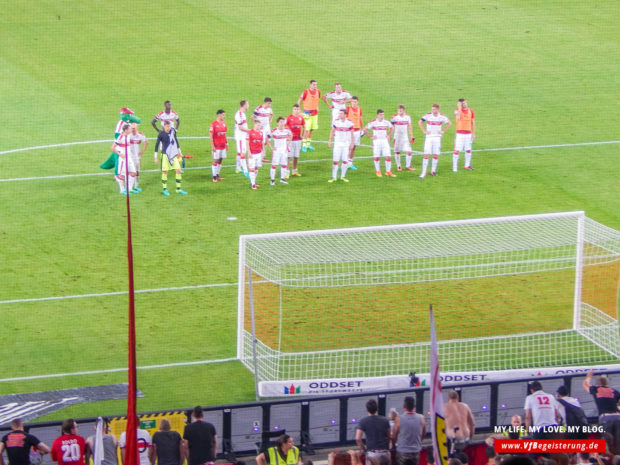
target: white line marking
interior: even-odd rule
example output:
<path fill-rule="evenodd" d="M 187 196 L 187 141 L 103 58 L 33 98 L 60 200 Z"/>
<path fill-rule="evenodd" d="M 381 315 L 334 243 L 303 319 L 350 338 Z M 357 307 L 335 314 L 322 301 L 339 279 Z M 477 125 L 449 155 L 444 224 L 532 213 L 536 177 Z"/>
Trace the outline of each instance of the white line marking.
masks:
<path fill-rule="evenodd" d="M 492 152 L 539 149 L 603 145 L 620 144 L 620 140 L 614 140 L 610 141 L 587 142 L 564 144 L 554 144 L 529 146 L 477 149 L 473 152 Z M 100 172 L 98 173 L 83 173 L 77 174 L 55 175 L 36 177 L 10 178 L 0 179 L 0 182 L 29 181 L 55 179 L 62 179 L 79 177 L 102 176 L 111 176 L 112 172 Z M 11 153 L 49 148 L 109 142 L 109 140 L 103 141 L 94 141 L 74 142 L 14 149 L 0 152 L 0 155 Z M 314 163 L 331 161 L 331 158 L 322 159 L 300 160 L 300 163 Z M 211 169 L 210 164 L 209 166 L 189 167 L 185 170 L 198 170 Z M 179 139 L 210 139 L 205 136 L 191 136 L 189 137 L 179 137 Z M 143 173 L 148 173 L 159 172 L 158 169 L 142 170 Z M 367 159 L 372 158 L 372 156 L 356 156 L 357 159 Z M 327 141 L 314 141 L 312 142 L 325 144 Z M 414 154 L 421 155 L 422 152 L 414 150 Z M 449 154 L 453 151 L 443 151 L 442 154 Z M 371 146 L 362 144 L 361 147 L 371 148 Z M 233 167 L 233 165 L 225 165 L 222 167 L 227 168 Z"/>
<path fill-rule="evenodd" d="M 110 138 L 105 140 L 83 141 L 54 144 L 37 146 L 29 147 L 0 151 L 0 155 L 35 150 L 51 148 L 70 146 L 77 145 L 85 145 L 101 143 L 111 143 L 113 142 Z"/>
<path fill-rule="evenodd" d="M 98 293 L 84 294 L 80 295 L 58 296 L 35 298 L 17 299 L 0 301 L 0 305 L 5 304 L 9 304 L 35 302 L 61 300 L 86 298 L 122 295 L 127 295 L 129 291 L 113 291 L 115 292 Z M 188 290 L 208 288 L 223 287 L 236 286 L 238 283 L 216 283 L 214 284 L 207 284 L 173 287 L 137 290 L 136 289 L 135 294 L 152 293 L 158 292 L 173 291 Z"/>
<path fill-rule="evenodd" d="M 48 374 L 18 377 L 0 379 L 0 383 L 2 382 L 25 381 L 30 380 L 54 378 L 72 376 L 78 376 L 109 373 L 124 372 L 128 371 L 126 366 L 122 368 L 118 368 L 98 370 L 77 372 Z M 225 358 L 227 359 L 203 360 L 199 361 L 181 362 L 143 366 L 138 366 L 136 370 L 144 370 L 198 365 L 205 365 L 219 363 L 224 363 L 239 360 L 236 358 Z"/>

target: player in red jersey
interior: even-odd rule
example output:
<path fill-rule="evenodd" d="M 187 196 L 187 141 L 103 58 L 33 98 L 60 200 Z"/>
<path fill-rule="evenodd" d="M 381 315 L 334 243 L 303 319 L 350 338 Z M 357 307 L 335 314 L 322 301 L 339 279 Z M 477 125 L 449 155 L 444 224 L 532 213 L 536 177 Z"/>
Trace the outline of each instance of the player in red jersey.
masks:
<path fill-rule="evenodd" d="M 259 121 L 255 121 L 253 129 L 247 132 L 247 136 L 249 175 L 252 190 L 256 190 L 259 186 L 256 182 L 258 169 L 261 164 L 262 153 L 264 145 L 266 144 L 273 150 L 273 148 L 268 140 L 266 140 L 263 132 L 261 123 Z"/>
<path fill-rule="evenodd" d="M 290 151 L 288 155 L 289 159 L 292 158 L 292 167 L 293 165 L 292 175 L 298 177 L 302 175 L 298 171 L 298 162 L 300 154 L 302 141 L 302 133 L 304 129 L 305 121 L 301 114 L 301 110 L 299 104 L 294 104 L 292 108 L 292 114 L 286 118 L 286 127 L 292 132 L 292 139 L 289 144 Z M 291 164 L 289 161 L 289 167 Z"/>
<path fill-rule="evenodd" d="M 226 115 L 224 110 L 221 109 L 216 112 L 216 120 L 211 123 L 209 130 L 212 155 L 212 172 L 213 182 L 215 183 L 223 179 L 220 175 L 223 160 L 226 156 L 228 145 L 226 134 L 227 134 L 227 126 L 225 120 Z"/>
<path fill-rule="evenodd" d="M 90 451 L 86 446 L 85 439 L 81 436 L 77 435 L 78 426 L 75 420 L 71 419 L 63 420 L 62 427 L 62 435 L 53 441 L 51 452 L 51 459 L 61 465 L 84 465 L 89 459 Z"/>

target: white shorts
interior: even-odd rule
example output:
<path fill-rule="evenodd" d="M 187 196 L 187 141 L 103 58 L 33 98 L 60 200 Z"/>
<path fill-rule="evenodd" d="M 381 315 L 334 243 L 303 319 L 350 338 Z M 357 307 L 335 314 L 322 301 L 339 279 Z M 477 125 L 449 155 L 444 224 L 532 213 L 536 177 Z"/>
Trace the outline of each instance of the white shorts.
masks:
<path fill-rule="evenodd" d="M 463 134 L 457 133 L 455 137 L 454 152 L 471 152 L 472 148 L 472 133 L 467 134 Z"/>
<path fill-rule="evenodd" d="M 373 157 L 378 158 L 382 156 L 387 158 L 391 157 L 389 143 L 387 139 L 374 139 L 373 142 Z"/>
<path fill-rule="evenodd" d="M 440 155 L 441 149 L 441 136 L 431 135 L 427 135 L 425 139 L 423 153 L 426 155 L 432 154 L 433 155 Z"/>
<path fill-rule="evenodd" d="M 218 160 L 225 159 L 227 155 L 227 150 L 225 149 L 216 149 L 212 151 L 212 155 L 214 160 Z"/>
<path fill-rule="evenodd" d="M 411 153 L 412 151 L 409 139 L 408 137 L 395 137 L 394 140 L 394 152 L 400 152 Z"/>
<path fill-rule="evenodd" d="M 262 167 L 262 154 L 260 153 L 258 154 L 250 154 L 248 157 L 248 167 L 250 170 Z"/>
<path fill-rule="evenodd" d="M 136 171 L 136 172 L 139 171 L 140 167 L 140 156 L 136 153 L 130 153 L 130 155 L 129 157 L 132 164 Z"/>
<path fill-rule="evenodd" d="M 333 162 L 336 163 L 340 162 L 347 163 L 349 159 L 349 151 L 350 145 L 338 144 L 333 145 Z"/>
<path fill-rule="evenodd" d="M 275 150 L 272 155 L 272 159 L 271 164 L 273 166 L 279 165 L 286 166 L 288 162 L 288 155 L 287 151 L 284 149 L 282 150 Z"/>
<path fill-rule="evenodd" d="M 362 131 L 360 130 L 354 130 L 353 133 L 353 140 L 354 146 L 358 146 L 361 145 L 361 135 Z"/>
<path fill-rule="evenodd" d="M 237 152 L 238 155 L 245 155 L 245 154 L 247 150 L 247 139 L 243 138 L 245 139 L 235 139 Z"/>
<path fill-rule="evenodd" d="M 300 140 L 294 140 L 289 142 L 289 151 L 288 156 L 290 157 L 299 158 L 300 156 L 301 147 L 302 141 Z"/>
<path fill-rule="evenodd" d="M 118 165 L 118 175 L 124 177 L 126 168 L 127 166 L 127 172 L 130 173 L 136 173 L 136 171 L 135 166 L 131 157 L 130 155 L 129 160 L 126 167 L 126 163 L 125 158 L 119 156 Z M 165 154 L 162 156 L 166 156 Z"/>

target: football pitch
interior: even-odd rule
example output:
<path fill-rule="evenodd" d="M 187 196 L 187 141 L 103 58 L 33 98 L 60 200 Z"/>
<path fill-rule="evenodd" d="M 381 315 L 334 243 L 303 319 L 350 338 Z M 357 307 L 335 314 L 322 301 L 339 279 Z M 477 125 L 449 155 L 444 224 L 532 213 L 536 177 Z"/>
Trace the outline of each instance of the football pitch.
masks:
<path fill-rule="evenodd" d="M 120 9 L 112 2 L 44 2 L 25 0 L 12 5 L 0 21 L 0 85 L 4 117 L 0 151 L 0 235 L 3 244 L 0 265 L 0 394 L 16 393 L 125 382 L 127 315 L 126 203 L 110 173 L 98 168 L 108 156 L 119 108 L 127 106 L 143 119 L 141 130 L 151 140 L 142 162 L 141 193 L 131 197 L 136 290 L 138 381 L 140 411 L 254 400 L 253 375 L 236 360 L 238 237 L 242 234 L 363 226 L 579 210 L 601 223 L 620 230 L 620 127 L 617 23 L 620 15 L 614 2 L 543 1 L 393 2 L 384 5 L 346 0 L 338 3 L 274 1 L 259 3 L 182 1 L 163 7 L 140 1 Z M 248 98 L 251 110 L 271 96 L 275 116 L 287 116 L 311 78 L 327 93 L 338 82 L 359 99 L 367 123 L 380 107 L 389 118 L 402 102 L 414 121 L 414 172 L 399 172 L 394 179 L 375 177 L 368 137 L 356 153 L 358 171 L 349 173 L 350 182 L 330 184 L 329 111 L 322 103 L 314 152 L 302 153 L 299 178 L 292 178 L 289 185 L 268 186 L 268 166 L 259 171 L 260 190 L 252 192 L 245 177 L 234 173 L 234 152 L 230 149 L 219 184 L 211 183 L 208 127 L 220 107 L 226 111 L 230 137 L 239 100 Z M 415 123 L 436 102 L 452 121 L 457 98 L 466 97 L 477 118 L 472 172 L 451 173 L 452 127 L 444 137 L 437 177 L 419 178 L 423 135 Z M 159 173 L 150 156 L 156 134 L 149 122 L 162 108 L 165 99 L 180 116 L 179 138 L 184 153 L 194 154 L 182 177 L 187 196 L 162 197 Z M 126 411 L 122 400 L 71 406 L 44 419 L 117 414 Z M 332 337 L 333 324 L 313 330 Z M 476 313 L 462 317 L 477 321 Z"/>

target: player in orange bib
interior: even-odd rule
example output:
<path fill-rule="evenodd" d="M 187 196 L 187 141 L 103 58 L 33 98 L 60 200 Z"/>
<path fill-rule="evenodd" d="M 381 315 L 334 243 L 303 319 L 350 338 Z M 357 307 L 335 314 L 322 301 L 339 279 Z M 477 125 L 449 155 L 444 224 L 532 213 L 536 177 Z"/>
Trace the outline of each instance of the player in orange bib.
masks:
<path fill-rule="evenodd" d="M 473 110 L 469 108 L 466 100 L 462 98 L 458 100 L 457 107 L 455 111 L 456 125 L 456 132 L 453 156 L 453 172 L 457 172 L 458 168 L 458 160 L 460 152 L 465 152 L 465 157 L 464 170 L 474 170 L 471 166 L 472 150 L 472 144 L 475 137 L 475 116 Z"/>
<path fill-rule="evenodd" d="M 349 157 L 349 170 L 357 171 L 357 169 L 353 164 L 354 155 L 356 147 L 361 144 L 361 136 L 364 134 L 363 113 L 361 108 L 358 104 L 358 96 L 352 96 L 350 104 L 346 109 L 346 118 L 353 122 L 353 134 L 354 138 L 350 148 Z"/>
<path fill-rule="evenodd" d="M 304 90 L 298 100 L 297 104 L 300 105 L 303 103 L 303 114 L 305 121 L 305 129 L 302 144 L 302 152 L 306 152 L 308 150 L 315 150 L 311 143 L 312 134 L 313 130 L 318 129 L 318 111 L 321 98 L 321 92 L 318 88 L 317 80 L 310 80 L 310 85 L 308 89 Z"/>

